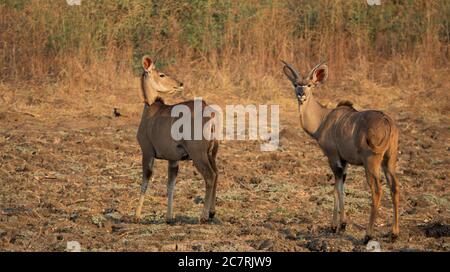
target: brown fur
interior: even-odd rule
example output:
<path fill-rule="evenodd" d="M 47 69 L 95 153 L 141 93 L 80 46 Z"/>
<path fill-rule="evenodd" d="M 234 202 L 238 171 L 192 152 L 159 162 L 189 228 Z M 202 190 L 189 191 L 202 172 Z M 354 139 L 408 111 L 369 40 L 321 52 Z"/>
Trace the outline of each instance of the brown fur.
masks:
<path fill-rule="evenodd" d="M 217 155 L 218 147 L 218 142 L 215 140 L 209 140 L 204 138 L 201 140 L 174 140 L 171 135 L 171 130 L 172 124 L 179 118 L 175 117 L 171 117 L 172 108 L 177 105 L 186 105 L 193 114 L 194 106 L 194 101 L 186 101 L 173 105 L 166 105 L 158 93 L 169 93 L 179 88 L 182 84 L 166 75 L 160 78 L 161 73 L 155 69 L 150 58 L 144 56 L 143 61 L 144 72 L 141 79 L 142 92 L 146 102 L 143 111 L 140 125 L 138 131 L 137 136 L 142 152 L 143 179 L 141 187 L 141 194 L 136 212 L 136 218 L 138 221 L 141 217 L 141 212 L 149 180 L 152 176 L 153 170 L 154 159 L 168 160 L 168 205 L 166 219 L 169 222 L 173 220 L 173 193 L 175 184 L 175 180 L 178 172 L 178 161 L 183 160 L 192 160 L 194 165 L 204 178 L 206 186 L 206 190 L 204 202 L 204 208 L 200 220 L 205 221 L 213 218 L 215 213 L 216 191 L 218 172 L 215 160 Z M 202 118 L 203 125 L 210 119 L 208 118 Z M 208 105 L 204 102 L 202 102 L 202 110 Z M 191 120 L 192 129 L 194 120 L 192 115 Z"/>
<path fill-rule="evenodd" d="M 343 101 L 338 102 L 337 107 L 343 106 L 347 106 L 348 107 L 354 108 L 353 105 L 353 103 L 352 102 L 347 100 L 343 100 Z"/>
<path fill-rule="evenodd" d="M 389 186 L 390 186 L 394 209 L 394 216 L 392 230 L 393 238 L 399 234 L 399 214 L 398 210 L 399 200 L 399 186 L 395 171 L 397 156 L 399 131 L 392 119 L 382 112 L 373 110 L 357 111 L 349 101 L 340 101 L 336 108 L 331 110 L 324 107 L 314 99 L 312 88 L 324 82 L 328 70 L 326 65 L 318 65 L 312 70 L 305 83 L 300 84 L 298 72 L 285 62 L 284 71 L 295 87 L 299 102 L 301 123 L 304 130 L 315 139 L 326 156 L 335 178 L 335 204 L 332 223 L 332 228 L 338 231 L 338 212 L 340 216 L 341 230 L 345 229 L 346 223 L 346 218 L 344 210 L 344 194 L 343 189 L 346 176 L 346 168 L 348 164 L 364 166 L 367 180 L 372 193 L 372 204 L 366 238 L 366 243 L 373 235 L 373 229 L 382 193 L 381 187 L 380 168 L 384 171 Z"/>

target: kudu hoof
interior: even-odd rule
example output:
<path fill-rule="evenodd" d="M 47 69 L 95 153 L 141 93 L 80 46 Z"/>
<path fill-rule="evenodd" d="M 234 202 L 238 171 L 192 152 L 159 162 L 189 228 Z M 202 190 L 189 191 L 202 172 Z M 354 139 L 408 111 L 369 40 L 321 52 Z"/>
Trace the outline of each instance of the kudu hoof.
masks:
<path fill-rule="evenodd" d="M 391 233 L 390 236 L 390 240 L 392 243 L 396 242 L 399 237 L 399 235 L 394 233 Z"/>
<path fill-rule="evenodd" d="M 340 230 L 341 232 L 345 232 L 347 224 L 346 222 L 342 223 L 340 225 Z"/>
<path fill-rule="evenodd" d="M 141 219 L 141 217 L 139 216 L 134 216 L 132 220 L 133 222 L 137 224 L 140 223 Z"/>
<path fill-rule="evenodd" d="M 166 218 L 165 220 L 166 224 L 171 225 L 173 225 L 175 222 L 176 221 L 172 218 Z"/>
<path fill-rule="evenodd" d="M 373 239 L 373 237 L 369 235 L 365 235 L 365 236 L 363 240 L 363 244 L 366 245 L 367 245 L 368 242 Z"/>
<path fill-rule="evenodd" d="M 209 212 L 209 219 L 213 219 L 215 215 L 215 211 L 211 212 Z"/>
<path fill-rule="evenodd" d="M 330 228 L 332 233 L 337 233 L 338 231 L 338 227 L 336 226 L 331 226 Z"/>

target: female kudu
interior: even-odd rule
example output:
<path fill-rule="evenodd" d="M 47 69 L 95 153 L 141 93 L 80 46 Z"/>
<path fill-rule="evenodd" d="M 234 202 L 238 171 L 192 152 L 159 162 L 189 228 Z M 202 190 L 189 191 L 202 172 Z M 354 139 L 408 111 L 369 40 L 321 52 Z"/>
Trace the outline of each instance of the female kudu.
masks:
<path fill-rule="evenodd" d="M 335 178 L 334 203 L 334 210 L 332 222 L 333 231 L 345 230 L 346 224 L 346 218 L 344 208 L 344 184 L 346 177 L 346 170 L 347 164 L 364 165 L 367 181 L 371 190 L 372 202 L 370 217 L 366 235 L 364 241 L 367 242 L 372 238 L 374 225 L 382 193 L 380 175 L 380 166 L 384 172 L 391 191 L 394 212 L 392 232 L 392 238 L 395 239 L 399 233 L 399 215 L 398 211 L 399 201 L 399 186 L 395 171 L 397 156 L 399 132 L 393 120 L 383 112 L 371 110 L 358 112 L 349 101 L 340 102 L 335 109 L 328 109 L 321 105 L 313 96 L 313 88 L 324 82 L 328 74 L 328 67 L 322 63 L 313 68 L 306 78 L 302 79 L 296 70 L 290 65 L 283 61 L 284 65 L 283 70 L 285 74 L 294 86 L 299 105 L 301 125 L 307 134 L 315 139 L 326 156 Z M 338 212 L 340 216 L 340 227 L 338 227 Z"/>
<path fill-rule="evenodd" d="M 162 99 L 157 95 L 161 93 L 172 93 L 182 88 L 183 84 L 163 73 L 157 71 L 153 61 L 145 55 L 142 60 L 143 72 L 141 79 L 141 86 L 145 104 L 142 115 L 141 122 L 137 134 L 137 138 L 142 151 L 142 165 L 143 173 L 141 189 L 141 193 L 138 206 L 135 213 L 136 220 L 140 220 L 143 203 L 148 184 L 150 177 L 152 179 L 154 159 L 162 159 L 168 161 L 168 181 L 167 185 L 168 195 L 168 204 L 166 218 L 167 223 L 173 221 L 173 193 L 180 160 L 192 160 L 194 165 L 204 178 L 206 185 L 206 190 L 204 202 L 204 207 L 201 217 L 201 221 L 204 222 L 213 218 L 215 213 L 216 191 L 218 172 L 215 161 L 218 149 L 218 142 L 213 139 L 210 140 L 203 137 L 199 140 L 184 139 L 178 140 L 174 140 L 171 133 L 172 125 L 179 117 L 172 117 L 171 112 L 174 107 L 178 105 L 187 106 L 193 113 L 194 105 L 194 101 L 187 101 L 179 103 L 175 105 L 166 105 Z M 204 125 L 207 122 L 208 118 L 201 118 Z M 202 100 L 202 111 L 207 105 Z M 194 120 L 192 115 L 192 125 Z"/>

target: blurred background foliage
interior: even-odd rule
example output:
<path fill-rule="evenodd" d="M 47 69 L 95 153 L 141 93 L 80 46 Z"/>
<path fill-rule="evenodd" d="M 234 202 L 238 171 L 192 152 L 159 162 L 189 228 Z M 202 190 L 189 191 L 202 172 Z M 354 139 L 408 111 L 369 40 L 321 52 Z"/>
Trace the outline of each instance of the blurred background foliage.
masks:
<path fill-rule="evenodd" d="M 158 66 L 190 67 L 202 70 L 221 70 L 237 80 L 245 80 L 279 71 L 279 59 L 285 59 L 295 63 L 305 70 L 324 58 L 336 69 L 335 77 L 348 70 L 363 72 L 367 76 L 381 73 L 375 71 L 389 67 L 394 70 L 387 78 L 417 77 L 415 69 L 399 68 L 399 64 L 408 67 L 421 66 L 421 70 L 448 67 L 450 32 L 450 0 L 398 0 L 384 1 L 378 6 L 369 6 L 365 0 L 325 0 L 317 1 L 295 0 L 251 0 L 247 1 L 187 0 L 148 1 L 140 0 L 106 0 L 84 1 L 78 6 L 70 6 L 63 0 L 0 0 L 1 21 L 0 26 L 0 79 L 5 80 L 32 80 L 39 81 L 72 78 L 77 74 L 104 69 L 121 73 L 139 71 L 142 54 L 153 55 L 160 51 Z"/>

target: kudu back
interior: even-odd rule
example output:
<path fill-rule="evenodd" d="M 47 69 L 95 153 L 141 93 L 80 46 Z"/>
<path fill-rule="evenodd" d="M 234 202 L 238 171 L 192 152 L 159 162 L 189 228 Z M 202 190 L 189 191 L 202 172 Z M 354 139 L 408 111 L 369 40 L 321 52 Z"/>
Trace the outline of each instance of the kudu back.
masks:
<path fill-rule="evenodd" d="M 358 111 L 354 109 L 352 103 L 347 101 L 340 102 L 335 109 L 328 109 L 320 104 L 313 96 L 313 88 L 325 82 L 328 74 L 328 68 L 323 62 L 313 68 L 307 77 L 302 78 L 297 71 L 289 64 L 283 61 L 284 65 L 283 70 L 285 74 L 292 83 L 294 87 L 298 102 L 300 114 L 300 122 L 305 132 L 315 139 L 326 156 L 335 179 L 334 202 L 334 209 L 332 223 L 332 231 L 338 231 L 345 230 L 347 220 L 344 209 L 344 184 L 346 177 L 347 164 L 364 166 L 367 181 L 371 191 L 372 203 L 368 227 L 364 241 L 368 242 L 373 237 L 374 225 L 382 194 L 380 168 L 384 171 L 392 196 L 394 213 L 392 231 L 392 238 L 395 239 L 399 233 L 399 184 L 395 172 L 397 157 L 399 132 L 393 120 L 383 112 L 374 110 Z"/>
<path fill-rule="evenodd" d="M 179 117 L 172 117 L 171 112 L 174 107 L 178 105 L 182 105 L 187 106 L 193 113 L 194 105 L 194 100 L 187 101 L 172 105 L 167 105 L 159 95 L 176 92 L 182 88 L 183 84 L 166 74 L 160 72 L 156 69 L 153 61 L 148 56 L 144 56 L 142 60 L 143 72 L 141 79 L 141 85 L 143 98 L 145 103 L 139 127 L 137 134 L 137 138 L 142 151 L 142 169 L 143 173 L 140 198 L 135 214 L 136 220 L 140 220 L 143 203 L 149 180 L 152 179 L 154 159 L 168 160 L 168 181 L 167 185 L 168 197 L 168 204 L 166 218 L 167 223 L 173 221 L 173 197 L 175 182 L 179 168 L 178 162 L 182 160 L 192 160 L 194 165 L 204 178 L 206 186 L 204 202 L 204 207 L 201 216 L 202 223 L 213 218 L 215 213 L 216 193 L 218 174 L 216 163 L 216 158 L 218 150 L 218 142 L 213 139 L 207 139 L 203 136 L 201 140 L 192 140 L 188 139 L 174 140 L 171 133 L 172 125 Z M 210 119 L 208 118 L 202 118 L 202 126 Z M 208 105 L 202 101 L 202 111 Z M 192 120 L 191 124 L 193 128 L 194 117 L 191 113 Z"/>

